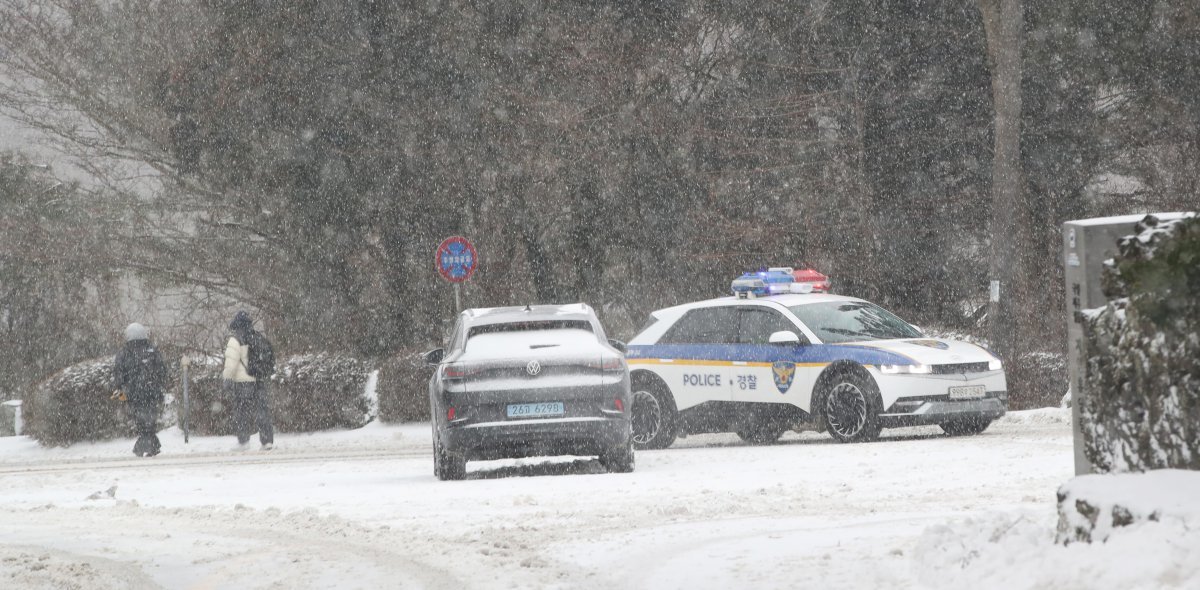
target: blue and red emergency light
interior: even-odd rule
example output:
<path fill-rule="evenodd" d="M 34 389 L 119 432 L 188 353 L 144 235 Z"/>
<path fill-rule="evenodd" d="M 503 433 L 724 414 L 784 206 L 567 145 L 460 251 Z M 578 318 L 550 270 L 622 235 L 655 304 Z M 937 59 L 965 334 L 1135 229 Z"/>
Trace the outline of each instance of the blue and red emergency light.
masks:
<path fill-rule="evenodd" d="M 830 291 L 830 283 L 827 276 L 812 269 L 804 269 L 796 270 L 790 267 L 773 267 L 763 271 L 754 271 L 743 274 L 731 283 L 731 290 L 736 297 L 743 298 L 761 297 L 778 294 L 791 293 L 806 293 L 821 292 L 826 293 Z"/>

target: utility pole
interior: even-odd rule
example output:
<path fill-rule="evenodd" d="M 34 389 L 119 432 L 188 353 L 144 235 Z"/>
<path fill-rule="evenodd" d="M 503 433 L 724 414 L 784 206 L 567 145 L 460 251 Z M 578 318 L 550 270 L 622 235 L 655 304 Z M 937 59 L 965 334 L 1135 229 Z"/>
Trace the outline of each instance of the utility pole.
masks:
<path fill-rule="evenodd" d="M 989 268 L 989 301 L 988 322 L 991 347 L 1006 361 L 1012 361 L 1017 351 L 1021 310 L 1017 298 L 1022 292 L 1024 272 L 1022 253 L 1028 246 L 1025 242 L 1028 236 L 1028 218 L 1023 197 L 1024 187 L 1020 150 L 1022 102 L 1021 87 L 1022 69 L 1021 65 L 1023 13 L 1022 0 L 978 0 L 985 28 L 995 116 L 992 179 L 991 257 Z"/>

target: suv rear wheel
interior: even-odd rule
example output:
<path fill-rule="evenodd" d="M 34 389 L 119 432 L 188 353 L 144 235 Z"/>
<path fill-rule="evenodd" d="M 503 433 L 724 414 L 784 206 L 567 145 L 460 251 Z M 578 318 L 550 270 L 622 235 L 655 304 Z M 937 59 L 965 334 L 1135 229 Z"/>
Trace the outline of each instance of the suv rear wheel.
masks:
<path fill-rule="evenodd" d="M 435 434 L 434 443 L 434 466 L 435 474 L 439 480 L 447 481 L 460 480 L 465 479 L 466 469 L 466 460 L 463 456 L 447 451 Z"/>
<path fill-rule="evenodd" d="M 635 460 L 633 441 L 632 437 L 626 442 L 608 449 L 600 455 L 599 459 L 601 463 L 609 472 L 618 473 L 629 473 L 634 470 Z"/>

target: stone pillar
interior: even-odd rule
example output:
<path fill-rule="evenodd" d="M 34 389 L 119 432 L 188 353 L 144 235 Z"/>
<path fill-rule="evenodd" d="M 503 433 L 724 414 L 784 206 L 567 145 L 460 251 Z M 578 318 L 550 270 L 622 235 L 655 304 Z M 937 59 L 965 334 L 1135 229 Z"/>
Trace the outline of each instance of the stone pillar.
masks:
<path fill-rule="evenodd" d="M 1083 380 L 1087 359 L 1083 357 L 1084 339 L 1081 312 L 1104 306 L 1108 300 L 1101 290 L 1101 272 L 1105 261 L 1115 256 L 1118 252 L 1117 239 L 1135 233 L 1135 224 L 1145 218 L 1145 214 L 1068 221 L 1063 224 L 1063 244 L 1066 288 L 1068 356 L 1076 475 L 1093 473 L 1093 467 L 1084 454 L 1084 445 L 1079 412 L 1080 403 L 1087 395 Z M 1182 218 L 1183 213 L 1156 213 L 1155 216 L 1164 221 Z"/>

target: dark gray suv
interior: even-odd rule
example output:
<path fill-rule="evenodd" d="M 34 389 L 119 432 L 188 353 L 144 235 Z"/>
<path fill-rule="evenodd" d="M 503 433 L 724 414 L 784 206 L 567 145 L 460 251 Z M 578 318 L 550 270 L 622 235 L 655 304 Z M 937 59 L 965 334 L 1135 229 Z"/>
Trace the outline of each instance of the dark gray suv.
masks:
<path fill-rule="evenodd" d="M 426 363 L 437 367 L 429 384 L 436 476 L 444 481 L 464 478 L 466 461 L 556 455 L 595 455 L 610 472 L 630 472 L 635 467 L 630 422 L 630 381 L 622 343 L 607 339 L 594 311 L 584 303 L 466 310 L 459 315 L 447 348 L 426 352 Z"/>

